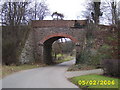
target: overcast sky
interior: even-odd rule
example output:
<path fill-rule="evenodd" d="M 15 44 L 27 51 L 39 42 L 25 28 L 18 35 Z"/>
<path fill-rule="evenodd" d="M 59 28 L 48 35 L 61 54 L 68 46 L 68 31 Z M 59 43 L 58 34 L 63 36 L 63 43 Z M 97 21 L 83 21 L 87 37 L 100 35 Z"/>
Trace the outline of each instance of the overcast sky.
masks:
<path fill-rule="evenodd" d="M 67 20 L 74 20 L 79 18 L 76 16 L 80 16 L 80 12 L 84 9 L 83 2 L 84 4 L 86 0 L 46 0 L 46 2 L 48 6 L 49 10 L 50 8 L 51 15 L 53 11 L 54 12 L 63 13 L 65 17 L 64 19 Z M 46 19 L 53 19 L 50 17 L 51 16 L 44 18 Z"/>

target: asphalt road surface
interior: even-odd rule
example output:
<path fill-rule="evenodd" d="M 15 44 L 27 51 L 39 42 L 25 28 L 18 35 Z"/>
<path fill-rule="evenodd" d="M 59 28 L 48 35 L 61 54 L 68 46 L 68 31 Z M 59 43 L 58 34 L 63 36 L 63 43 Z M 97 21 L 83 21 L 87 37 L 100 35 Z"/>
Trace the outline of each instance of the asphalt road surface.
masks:
<path fill-rule="evenodd" d="M 65 73 L 69 66 L 73 64 L 74 64 L 75 61 L 73 60 L 71 61 L 66 62 L 56 65 L 52 66 L 42 67 L 35 69 L 26 70 L 10 75 L 6 77 L 2 80 L 2 88 L 78 88 L 77 86 L 68 81 L 66 77 L 65 78 Z"/>

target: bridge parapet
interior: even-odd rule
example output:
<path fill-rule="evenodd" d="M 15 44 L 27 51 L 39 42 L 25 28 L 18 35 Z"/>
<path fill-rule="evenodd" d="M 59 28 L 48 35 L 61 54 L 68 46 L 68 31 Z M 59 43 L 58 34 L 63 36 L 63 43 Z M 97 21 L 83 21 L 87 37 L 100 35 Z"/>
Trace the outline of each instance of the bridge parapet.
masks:
<path fill-rule="evenodd" d="M 74 27 L 74 25 L 76 20 L 33 20 L 31 25 L 33 26 L 31 27 Z M 78 23 L 80 23 L 80 25 L 86 25 L 87 24 L 87 20 L 77 20 Z"/>

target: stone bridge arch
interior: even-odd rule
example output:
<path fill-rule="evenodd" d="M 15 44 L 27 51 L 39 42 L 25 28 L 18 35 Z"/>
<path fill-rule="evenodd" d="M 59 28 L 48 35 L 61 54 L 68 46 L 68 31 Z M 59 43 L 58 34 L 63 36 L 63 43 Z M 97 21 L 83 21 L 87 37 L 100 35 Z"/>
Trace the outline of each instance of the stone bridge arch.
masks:
<path fill-rule="evenodd" d="M 53 63 L 52 62 L 52 57 L 51 55 L 52 43 L 57 40 L 61 38 L 68 38 L 72 40 L 76 45 L 76 62 L 77 64 L 80 54 L 81 50 L 83 47 L 84 42 L 85 38 L 83 37 L 85 37 L 85 33 L 86 29 L 84 28 L 74 27 L 75 25 L 76 20 L 34 20 L 36 21 L 32 21 L 31 25 L 31 29 L 29 33 L 29 35 L 24 48 L 22 52 L 23 54 L 21 55 L 21 60 L 23 61 L 26 60 L 31 61 L 36 60 L 36 62 L 41 62 L 49 64 Z M 81 24 L 79 25 L 84 25 L 83 21 L 79 20 L 77 22 Z M 24 58 L 22 58 L 22 57 L 26 57 Z"/>
<path fill-rule="evenodd" d="M 68 34 L 62 33 L 55 33 L 51 35 L 49 35 L 44 37 L 40 42 L 42 44 L 49 39 L 55 37 L 68 38 L 70 39 L 75 43 L 79 42 L 77 39 L 72 36 Z"/>
<path fill-rule="evenodd" d="M 43 45 L 43 59 L 46 64 L 52 64 L 53 63 L 52 52 L 52 44 L 57 40 L 61 38 L 68 38 L 72 40 L 75 44 L 79 43 L 79 41 L 77 39 L 70 35 L 63 33 L 54 33 L 56 34 L 49 35 L 44 37 L 40 42 L 41 45 Z"/>

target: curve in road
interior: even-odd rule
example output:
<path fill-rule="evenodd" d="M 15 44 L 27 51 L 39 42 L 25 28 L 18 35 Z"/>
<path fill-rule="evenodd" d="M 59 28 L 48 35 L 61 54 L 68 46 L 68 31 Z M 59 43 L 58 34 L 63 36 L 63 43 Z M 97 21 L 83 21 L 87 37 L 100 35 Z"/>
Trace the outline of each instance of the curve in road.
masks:
<path fill-rule="evenodd" d="M 70 65 L 74 64 L 75 60 L 71 60 L 73 61 L 68 61 L 57 65 L 44 67 L 39 68 L 35 69 L 26 70 L 10 75 L 6 77 L 2 80 L 2 88 L 78 88 L 77 86 L 68 81 L 66 77 L 65 78 L 65 73 L 69 66 L 72 66 Z"/>

